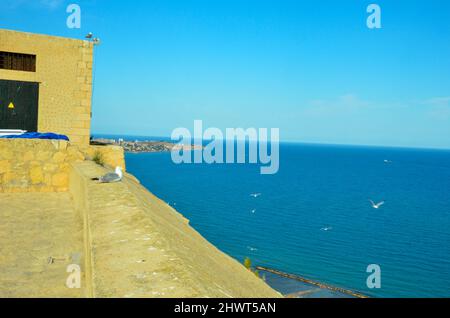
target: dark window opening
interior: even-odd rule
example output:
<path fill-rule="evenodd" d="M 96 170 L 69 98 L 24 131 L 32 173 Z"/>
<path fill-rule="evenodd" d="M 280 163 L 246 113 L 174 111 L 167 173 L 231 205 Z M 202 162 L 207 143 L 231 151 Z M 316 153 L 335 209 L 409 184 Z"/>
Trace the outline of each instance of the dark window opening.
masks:
<path fill-rule="evenodd" d="M 21 71 L 36 72 L 36 55 L 25 54 L 19 53 L 6 52 L 0 51 L 0 69 L 14 70 Z"/>

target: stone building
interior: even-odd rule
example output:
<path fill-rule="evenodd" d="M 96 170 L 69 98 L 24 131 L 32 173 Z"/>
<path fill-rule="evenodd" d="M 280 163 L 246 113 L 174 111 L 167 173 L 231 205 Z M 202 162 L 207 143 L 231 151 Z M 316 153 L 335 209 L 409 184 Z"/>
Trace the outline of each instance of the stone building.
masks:
<path fill-rule="evenodd" d="M 29 131 L 48 132 L 67 135 L 71 143 L 83 146 L 89 146 L 91 115 L 93 48 L 93 42 L 80 40 L 12 31 L 0 29 L 0 129 L 17 129 Z"/>
<path fill-rule="evenodd" d="M 118 146 L 101 146 L 89 145 L 92 84 L 92 43 L 76 40 L 0 30 L 0 129 L 15 129 L 66 134 L 71 140 L 15 139 L 0 138 L 0 298 L 28 297 L 99 297 L 151 297 L 188 298 L 213 297 L 260 298 L 281 296 L 234 259 L 218 250 L 191 227 L 188 220 L 166 203 L 148 192 L 133 175 L 125 173 L 121 182 L 102 184 L 92 179 L 111 171 L 116 165 L 125 168 L 123 148 Z M 94 160 L 99 153 L 103 160 Z"/>

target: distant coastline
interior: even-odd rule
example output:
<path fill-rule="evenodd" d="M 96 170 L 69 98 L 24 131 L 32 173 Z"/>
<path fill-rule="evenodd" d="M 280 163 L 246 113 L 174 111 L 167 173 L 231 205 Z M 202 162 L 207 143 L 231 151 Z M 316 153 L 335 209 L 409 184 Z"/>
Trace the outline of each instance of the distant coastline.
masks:
<path fill-rule="evenodd" d="M 147 140 L 143 141 L 139 140 L 132 141 L 128 141 L 121 139 L 97 138 L 91 140 L 91 145 L 114 145 L 123 147 L 125 152 L 130 153 L 150 153 L 163 152 L 178 151 L 182 149 L 187 151 L 198 150 L 202 149 L 203 147 L 196 145 L 181 145 L 166 141 L 157 141 Z"/>
<path fill-rule="evenodd" d="M 299 140 L 284 140 L 280 140 L 280 144 L 293 145 L 315 146 L 320 147 L 332 147 L 355 148 L 375 148 L 389 150 L 395 149 L 402 150 L 431 151 L 443 151 L 450 152 L 450 147 L 442 147 L 403 145 L 391 145 L 375 144 L 353 143 L 343 143 L 323 142 L 319 142 Z M 120 139 L 137 141 L 142 142 L 165 142 L 172 144 L 170 137 L 167 137 L 159 135 L 138 135 L 116 134 L 105 134 L 99 133 L 94 135 L 93 141 L 108 140 L 116 142 Z"/>

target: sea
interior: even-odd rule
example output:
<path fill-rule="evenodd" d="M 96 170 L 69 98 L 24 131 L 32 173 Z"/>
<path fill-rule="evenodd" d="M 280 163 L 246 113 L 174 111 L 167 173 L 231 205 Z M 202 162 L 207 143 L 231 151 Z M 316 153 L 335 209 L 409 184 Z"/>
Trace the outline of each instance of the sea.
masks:
<path fill-rule="evenodd" d="M 145 187 L 184 215 L 201 235 L 221 250 L 240 262 L 249 257 L 253 265 L 270 268 L 341 288 L 352 290 L 371 297 L 450 297 L 450 151 L 446 150 L 280 143 L 280 171 L 273 175 L 261 175 L 259 164 L 173 164 L 170 153 L 126 153 L 127 170 L 138 178 Z M 371 264 L 379 265 L 379 288 L 373 288 L 367 281 L 372 272 L 366 271 Z M 121 137 L 130 140 L 163 140 L 155 137 Z M 375 210 L 369 200 L 385 203 Z M 279 281 L 272 285 L 282 292 L 282 287 Z"/>

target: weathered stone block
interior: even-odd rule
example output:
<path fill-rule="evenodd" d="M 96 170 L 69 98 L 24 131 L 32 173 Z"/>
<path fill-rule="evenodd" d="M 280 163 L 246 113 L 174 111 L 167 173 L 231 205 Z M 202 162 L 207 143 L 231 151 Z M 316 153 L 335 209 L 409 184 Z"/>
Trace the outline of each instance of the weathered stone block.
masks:
<path fill-rule="evenodd" d="M 71 168 L 69 163 L 63 163 L 59 165 L 58 170 L 61 172 L 68 173 L 70 172 L 70 168 Z"/>
<path fill-rule="evenodd" d="M 31 182 L 33 185 L 41 183 L 44 181 L 44 177 L 43 173 L 42 168 L 41 166 L 35 166 L 30 169 L 30 178 Z"/>
<path fill-rule="evenodd" d="M 0 174 L 2 174 L 8 172 L 10 169 L 11 165 L 9 160 L 0 160 Z"/>
<path fill-rule="evenodd" d="M 52 178 L 52 185 L 56 187 L 67 187 L 69 182 L 68 175 L 67 173 L 56 173 Z"/>
<path fill-rule="evenodd" d="M 52 155 L 50 151 L 38 151 L 36 155 L 36 159 L 39 161 L 46 161 L 50 159 L 51 155 Z"/>
<path fill-rule="evenodd" d="M 15 173 L 11 172 L 7 172 L 3 174 L 3 176 L 2 183 L 6 185 L 7 184 L 13 182 L 17 177 L 17 175 Z M 0 191 L 1 193 L 1 189 Z"/>
<path fill-rule="evenodd" d="M 43 166 L 44 173 L 45 172 L 54 172 L 59 168 L 58 164 L 52 163 L 45 163 Z"/>
<path fill-rule="evenodd" d="M 11 149 L 5 148 L 7 149 L 2 149 L 2 151 L 0 153 L 0 159 L 6 159 L 8 160 L 13 159 L 13 153 Z"/>
<path fill-rule="evenodd" d="M 26 151 L 23 156 L 23 160 L 24 162 L 33 161 L 35 158 L 34 152 L 30 150 L 28 151 Z"/>
<path fill-rule="evenodd" d="M 66 153 L 62 152 L 58 152 L 54 154 L 52 159 L 53 161 L 54 162 L 59 164 L 60 163 L 64 162 L 66 158 Z"/>

